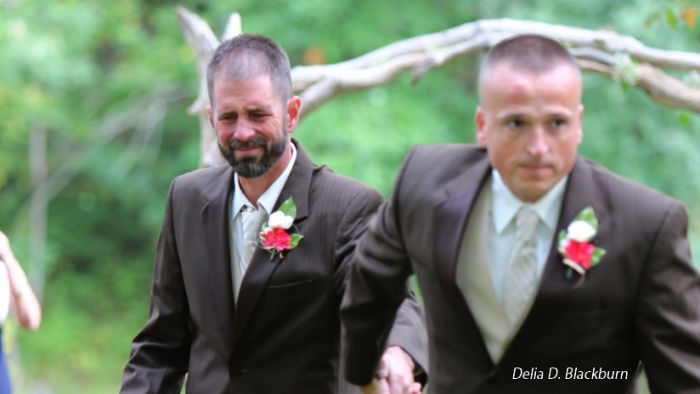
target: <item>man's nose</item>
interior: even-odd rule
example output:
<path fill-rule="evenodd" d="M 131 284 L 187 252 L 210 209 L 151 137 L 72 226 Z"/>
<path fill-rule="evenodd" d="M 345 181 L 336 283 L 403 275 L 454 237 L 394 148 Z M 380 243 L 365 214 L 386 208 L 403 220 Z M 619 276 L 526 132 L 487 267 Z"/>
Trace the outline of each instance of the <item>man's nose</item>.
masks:
<path fill-rule="evenodd" d="M 251 139 L 256 135 L 255 130 L 251 123 L 244 119 L 240 119 L 236 124 L 233 135 L 234 139 L 241 141 L 246 141 Z"/>
<path fill-rule="evenodd" d="M 549 144 L 547 138 L 546 131 L 541 127 L 536 127 L 532 132 L 526 148 L 527 152 L 532 156 L 539 157 L 545 154 L 549 151 Z"/>

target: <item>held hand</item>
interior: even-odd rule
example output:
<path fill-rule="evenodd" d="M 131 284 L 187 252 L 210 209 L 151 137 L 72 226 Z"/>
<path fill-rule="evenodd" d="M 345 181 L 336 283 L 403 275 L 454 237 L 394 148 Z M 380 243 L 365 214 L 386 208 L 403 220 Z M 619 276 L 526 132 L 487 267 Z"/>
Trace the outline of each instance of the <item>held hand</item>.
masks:
<path fill-rule="evenodd" d="M 413 375 L 414 364 L 412 359 L 404 350 L 397 346 L 391 346 L 383 353 L 377 373 L 377 375 L 368 386 L 359 387 L 363 394 L 421 394 L 421 383 L 414 382 Z"/>
<path fill-rule="evenodd" d="M 384 379 L 379 380 L 376 376 L 369 385 L 359 387 L 360 391 L 364 394 L 385 394 L 390 393 L 389 388 L 388 382 Z"/>

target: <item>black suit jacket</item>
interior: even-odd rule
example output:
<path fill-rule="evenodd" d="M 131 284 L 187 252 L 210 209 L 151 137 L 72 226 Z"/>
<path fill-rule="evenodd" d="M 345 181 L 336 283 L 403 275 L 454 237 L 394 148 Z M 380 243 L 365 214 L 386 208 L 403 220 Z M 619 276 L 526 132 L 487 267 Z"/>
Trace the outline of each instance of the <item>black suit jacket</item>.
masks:
<path fill-rule="evenodd" d="M 229 238 L 230 200 L 233 174 L 229 165 L 199 170 L 176 178 L 171 185 L 157 248 L 149 320 L 133 341 L 131 356 L 124 373 L 122 393 L 179 393 L 184 375 L 188 372 L 187 393 L 333 393 L 347 389 L 338 373 L 340 325 L 338 313 L 351 255 L 368 219 L 381 202 L 381 196 L 375 191 L 357 182 L 335 174 L 326 168 L 314 166 L 304 151 L 297 144 L 297 159 L 275 207 L 291 196 L 297 208 L 297 216 L 291 231 L 304 235 L 304 239 L 281 260 L 262 249 L 257 249 L 244 276 L 236 306 L 233 302 Z M 414 299 L 406 301 L 392 332 L 392 340 L 413 355 L 418 364 L 425 365 L 427 340 L 420 340 L 424 328 L 419 304 Z"/>
<path fill-rule="evenodd" d="M 485 151 L 470 145 L 446 145 L 416 148 L 408 154 L 398 176 L 392 198 L 385 203 L 360 245 L 340 314 L 347 331 L 342 342 L 347 356 L 347 379 L 361 385 L 372 376 L 369 367 L 380 352 L 381 335 L 402 293 L 401 284 L 412 271 L 416 273 L 425 304 L 430 346 L 431 393 L 633 393 L 640 359 L 644 364 L 653 393 L 700 393 L 700 278 L 691 263 L 687 235 L 687 217 L 684 207 L 674 200 L 617 176 L 579 156 L 568 180 L 555 236 L 585 207 L 591 206 L 599 219 L 599 231 L 592 243 L 608 251 L 599 264 L 590 270 L 581 283 L 577 274 L 569 279 L 554 239 L 535 301 L 525 321 L 497 364 L 491 360 L 477 325 L 455 281 L 459 245 L 475 198 L 492 171 Z M 602 371 L 618 372 L 616 379 L 600 378 Z M 525 370 L 535 379 L 523 379 Z M 548 379 L 555 370 L 558 378 Z"/>

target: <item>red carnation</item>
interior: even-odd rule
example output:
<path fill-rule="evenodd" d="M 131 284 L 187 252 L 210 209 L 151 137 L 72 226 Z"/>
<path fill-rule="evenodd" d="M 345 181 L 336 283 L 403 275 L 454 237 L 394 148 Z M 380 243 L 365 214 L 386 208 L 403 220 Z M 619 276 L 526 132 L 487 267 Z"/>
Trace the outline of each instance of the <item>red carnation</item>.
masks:
<path fill-rule="evenodd" d="M 265 248 L 274 249 L 279 252 L 291 249 L 291 239 L 290 235 L 286 232 L 284 228 L 278 227 L 271 228 L 263 234 L 263 244 Z"/>
<path fill-rule="evenodd" d="M 578 242 L 574 240 L 570 240 L 568 244 L 564 248 L 567 256 L 570 260 L 576 263 L 581 266 L 584 270 L 588 270 L 591 265 L 591 260 L 595 247 L 591 244 L 587 242 Z"/>

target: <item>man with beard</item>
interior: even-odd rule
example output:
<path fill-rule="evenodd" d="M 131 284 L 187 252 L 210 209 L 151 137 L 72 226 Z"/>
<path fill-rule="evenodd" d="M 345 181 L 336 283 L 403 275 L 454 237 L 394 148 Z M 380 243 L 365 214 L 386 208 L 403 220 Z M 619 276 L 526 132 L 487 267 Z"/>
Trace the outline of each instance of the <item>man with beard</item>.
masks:
<path fill-rule="evenodd" d="M 186 373 L 188 393 L 344 393 L 351 389 L 344 381 L 339 364 L 340 326 L 338 311 L 351 258 L 359 236 L 382 200 L 376 191 L 322 167 L 315 166 L 296 140 L 290 138 L 298 123 L 301 100 L 293 95 L 288 57 L 277 44 L 262 36 L 241 35 L 218 46 L 207 69 L 210 100 L 209 114 L 222 153 L 230 164 L 196 171 L 175 178 L 170 188 L 156 254 L 149 320 L 133 341 L 130 359 L 124 371 L 122 393 L 179 393 Z M 421 384 L 414 381 L 414 373 L 426 365 L 426 342 L 422 311 L 413 296 L 405 300 L 396 317 L 377 377 L 363 392 L 420 393 Z"/>

